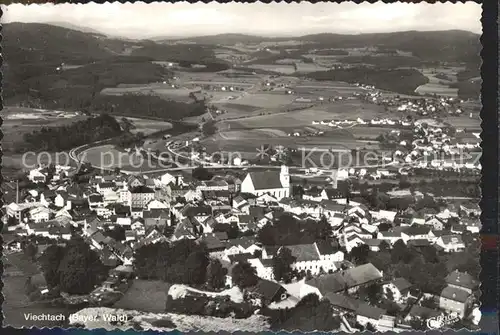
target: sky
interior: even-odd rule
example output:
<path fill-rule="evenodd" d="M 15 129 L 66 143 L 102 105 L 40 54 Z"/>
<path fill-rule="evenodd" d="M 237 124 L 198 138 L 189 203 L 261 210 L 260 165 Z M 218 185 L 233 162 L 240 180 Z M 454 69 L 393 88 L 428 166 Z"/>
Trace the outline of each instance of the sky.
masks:
<path fill-rule="evenodd" d="M 412 4 L 397 3 L 387 4 L 380 2 L 373 4 L 367 3 L 357 4 L 349 2 L 339 4 L 326 2 L 315 4 L 305 2 L 288 4 L 284 3 L 265 4 L 261 3 L 235 3 L 221 4 L 214 2 L 207 4 L 191 4 L 187 2 L 147 4 L 140 2 L 122 4 L 109 2 L 105 4 L 54 4 L 31 5 L 14 4 L 2 7 L 4 14 L 0 22 L 35 22 L 44 23 L 65 22 L 73 25 L 91 28 L 108 35 L 132 38 L 148 38 L 162 36 L 180 37 L 235 33 L 268 36 L 297 36 L 318 33 L 331 33 L 350 34 L 418 30 L 425 31 L 459 29 L 481 34 L 481 5 L 473 2 L 453 4 L 448 2 L 435 4 L 422 3 Z"/>

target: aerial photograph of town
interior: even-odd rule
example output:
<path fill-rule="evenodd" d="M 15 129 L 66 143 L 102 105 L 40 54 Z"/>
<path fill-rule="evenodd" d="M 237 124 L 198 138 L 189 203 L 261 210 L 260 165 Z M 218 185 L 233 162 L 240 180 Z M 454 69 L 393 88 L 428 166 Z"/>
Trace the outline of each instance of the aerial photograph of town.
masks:
<path fill-rule="evenodd" d="M 480 274 L 481 86 L 481 5 L 471 2 L 426 4 L 284 3 L 152 3 L 107 4 L 10 5 L 2 7 L 3 104 L 2 125 L 3 314 L 5 326 L 169 331 L 270 331 L 387 332 L 480 329 Z"/>

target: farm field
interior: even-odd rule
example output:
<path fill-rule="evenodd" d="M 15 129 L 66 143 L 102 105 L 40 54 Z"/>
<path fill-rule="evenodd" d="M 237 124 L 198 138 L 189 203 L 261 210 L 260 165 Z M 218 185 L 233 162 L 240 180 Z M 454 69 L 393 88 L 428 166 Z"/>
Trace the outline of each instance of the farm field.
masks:
<path fill-rule="evenodd" d="M 375 139 L 380 135 L 397 129 L 398 128 L 390 127 L 382 127 L 366 126 L 358 125 L 348 129 L 351 134 L 355 137 L 361 139 L 361 138 L 366 139 Z"/>
<path fill-rule="evenodd" d="M 282 94 L 272 94 L 259 93 L 255 94 L 248 94 L 244 95 L 237 99 L 233 100 L 233 102 L 239 105 L 251 106 L 258 108 L 282 108 L 287 106 L 293 103 L 296 97 L 290 95 Z"/>
<path fill-rule="evenodd" d="M 325 104 L 308 109 L 283 113 L 278 113 L 269 115 L 255 116 L 233 121 L 226 121 L 231 124 L 230 129 L 237 128 L 237 129 L 244 128 L 246 129 L 267 127 L 272 128 L 285 128 L 307 126 L 312 125 L 313 121 L 329 120 L 336 119 L 355 119 L 359 117 L 364 119 L 368 119 L 380 117 L 384 115 L 384 111 L 383 107 L 377 105 L 364 103 L 358 100 L 345 101 Z"/>
<path fill-rule="evenodd" d="M 454 88 L 450 88 L 449 85 L 457 82 L 457 73 L 464 69 L 458 67 L 456 68 L 429 68 L 421 69 L 422 74 L 430 80 L 427 84 L 419 86 L 415 91 L 416 93 L 423 94 L 435 94 L 448 97 L 458 97 L 458 89 Z"/>
<path fill-rule="evenodd" d="M 458 95 L 458 89 L 456 88 L 451 88 L 446 85 L 439 84 L 435 84 L 427 83 L 429 84 L 422 85 L 416 88 L 415 91 L 416 93 L 424 95 L 427 94 L 435 94 L 440 96 L 451 97 L 457 97 Z"/>
<path fill-rule="evenodd" d="M 145 135 L 149 135 L 158 131 L 167 130 L 172 128 L 172 124 L 168 122 L 155 120 L 137 118 L 125 117 L 132 123 L 135 128 L 130 130 L 131 133 L 136 133 L 141 132 L 145 134 Z"/>
<path fill-rule="evenodd" d="M 275 64 L 269 64 L 271 65 L 265 64 L 253 64 L 251 65 L 247 65 L 246 67 L 251 69 L 255 69 L 269 71 L 275 72 L 287 75 L 297 72 L 294 66 L 293 65 Z"/>
<path fill-rule="evenodd" d="M 102 167 L 108 169 L 120 168 L 121 170 L 135 172 L 145 172 L 152 171 L 163 168 L 167 166 L 162 167 L 158 162 L 150 160 L 135 152 L 129 153 L 117 150 L 113 145 L 103 145 L 101 146 L 93 147 L 86 150 L 77 156 L 83 161 L 91 163 L 94 166 Z"/>
<path fill-rule="evenodd" d="M 466 128 L 469 130 L 481 130 L 481 120 L 479 117 L 475 117 L 471 118 L 467 115 L 460 115 L 462 116 L 446 117 L 443 121 L 457 128 Z"/>
<path fill-rule="evenodd" d="M 24 134 L 29 133 L 33 131 L 38 130 L 42 127 L 54 127 L 72 124 L 73 123 L 87 118 L 87 116 L 76 114 L 78 113 L 67 113 L 59 111 L 47 111 L 38 109 L 14 107 L 5 107 L 2 112 L 3 123 L 2 124 L 2 131 L 4 136 L 2 140 L 2 148 L 4 152 L 7 152 L 16 150 L 17 144 L 22 143 Z"/>
<path fill-rule="evenodd" d="M 134 94 L 151 95 L 155 95 L 165 99 L 178 101 L 181 102 L 192 102 L 193 100 L 189 95 L 196 90 L 192 90 L 184 88 L 171 88 L 169 84 L 158 84 L 154 84 L 134 86 L 136 85 L 128 85 L 119 87 L 111 88 L 106 88 L 101 91 L 101 94 L 108 95 L 117 95 Z"/>

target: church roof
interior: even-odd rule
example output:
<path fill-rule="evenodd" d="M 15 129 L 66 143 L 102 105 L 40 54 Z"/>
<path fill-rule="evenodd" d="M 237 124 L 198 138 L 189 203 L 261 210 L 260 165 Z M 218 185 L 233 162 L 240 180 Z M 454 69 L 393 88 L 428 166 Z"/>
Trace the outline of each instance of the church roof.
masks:
<path fill-rule="evenodd" d="M 255 190 L 261 190 L 272 189 L 283 188 L 280 177 L 280 173 L 277 171 L 265 171 L 263 172 L 250 172 L 249 175 L 253 183 Z"/>

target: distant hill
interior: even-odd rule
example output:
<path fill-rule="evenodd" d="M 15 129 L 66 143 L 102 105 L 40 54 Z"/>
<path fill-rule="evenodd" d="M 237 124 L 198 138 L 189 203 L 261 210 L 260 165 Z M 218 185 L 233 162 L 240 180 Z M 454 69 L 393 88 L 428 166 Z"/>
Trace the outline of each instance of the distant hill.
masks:
<path fill-rule="evenodd" d="M 52 25 L 35 23 L 11 23 L 3 25 L 3 46 L 6 63 L 22 63 L 49 62 L 53 63 L 70 62 L 87 62 L 104 58 L 112 55 L 105 47 L 104 39 L 100 39 L 92 34 Z"/>
<path fill-rule="evenodd" d="M 106 34 L 92 28 L 72 24 L 68 22 L 50 22 L 49 25 L 52 25 L 61 27 L 73 30 L 80 31 L 86 33 L 90 33 L 94 35 L 101 35 L 102 37 L 106 37 Z"/>
<path fill-rule="evenodd" d="M 468 31 L 456 30 L 449 30 L 447 31 L 412 31 L 385 33 L 350 35 L 328 34 L 319 34 L 303 36 L 297 39 L 337 48 L 351 48 L 376 46 L 395 49 L 410 52 L 415 56 L 425 60 L 448 61 L 475 62 L 480 62 L 479 53 L 481 49 L 480 39 L 480 35 L 472 33 Z"/>
<path fill-rule="evenodd" d="M 213 44 L 232 45 L 240 43 L 248 44 L 255 43 L 259 43 L 267 41 L 287 40 L 288 38 L 285 39 L 281 38 L 269 38 L 258 36 L 253 35 L 237 34 L 230 33 L 226 34 L 222 34 L 205 36 L 192 37 L 176 39 L 179 41 L 188 41 L 203 44 Z"/>
<path fill-rule="evenodd" d="M 249 43 L 276 42 L 293 40 L 311 43 L 310 48 L 345 48 L 380 47 L 410 52 L 415 56 L 425 61 L 439 61 L 480 62 L 479 53 L 481 49 L 480 40 L 480 35 L 468 31 L 456 30 L 446 31 L 410 31 L 387 33 L 380 33 L 349 35 L 343 34 L 325 33 L 291 37 L 264 37 L 241 34 L 224 34 L 184 38 L 180 40 L 204 44 L 214 44 L 233 45 L 239 43 Z"/>

